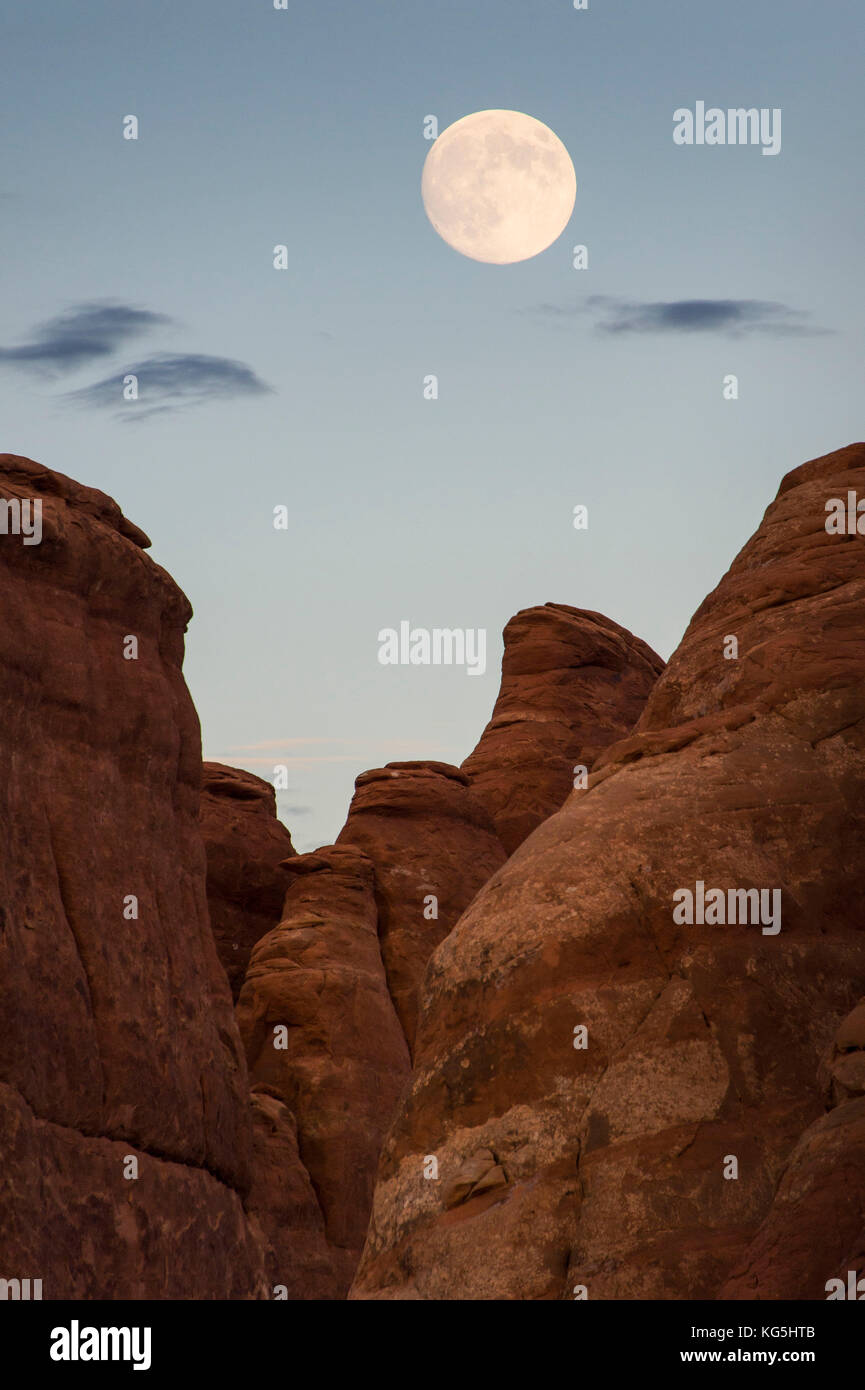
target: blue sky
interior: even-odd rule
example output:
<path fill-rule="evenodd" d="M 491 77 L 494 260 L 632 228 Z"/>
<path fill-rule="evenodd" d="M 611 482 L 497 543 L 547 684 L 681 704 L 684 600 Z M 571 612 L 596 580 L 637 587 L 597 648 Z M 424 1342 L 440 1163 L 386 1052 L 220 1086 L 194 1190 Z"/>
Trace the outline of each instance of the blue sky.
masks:
<path fill-rule="evenodd" d="M 291 4 L 276 12 L 270 0 L 48 2 L 21 8 L 3 24 L 0 393 L 3 450 L 25 454 L 114 495 L 194 603 L 185 672 L 202 720 L 205 754 L 269 775 L 278 761 L 291 769 L 281 811 L 301 849 L 331 840 L 340 829 L 356 774 L 395 758 L 429 757 L 458 762 L 472 749 L 496 698 L 501 628 L 516 609 L 551 600 L 604 611 L 669 656 L 694 610 L 756 526 L 783 473 L 805 459 L 862 438 L 862 15 L 855 3 L 614 4 L 595 0 L 581 13 L 567 0 Z M 435 113 L 441 126 L 490 106 L 525 111 L 552 127 L 571 153 L 578 183 L 575 213 L 563 237 L 541 256 L 514 266 L 488 266 L 460 257 L 433 233 L 420 202 L 424 116 Z M 488 674 L 471 680 L 458 668 L 379 666 L 377 632 L 406 618 L 420 626 L 488 628 Z M 751 147 L 681 148 L 672 143 L 673 110 L 696 104 L 782 108 L 783 149 L 774 159 Z M 154 358 L 204 393 L 134 420 L 98 384 Z M 735 301 L 742 313 L 695 331 L 653 305 Z M 55 353 L 20 353 L 21 345 L 58 344 L 57 319 L 103 341 L 104 354 Z M 752 303 L 785 305 L 799 333 L 768 325 Z M 589 270 L 572 269 L 571 246 L 589 245 Z M 77 306 L 113 306 L 96 329 Z M 572 507 L 589 505 L 589 531 L 573 531 Z M 289 246 L 289 270 L 272 269 L 274 244 Z M 724 374 L 739 376 L 739 400 L 722 399 Z M 122 140 L 122 118 L 139 116 L 139 140 Z M 439 400 L 422 399 L 425 374 L 439 376 Z M 272 529 L 275 505 L 289 506 L 288 531 Z M 618 316 L 632 331 L 604 331 Z"/>

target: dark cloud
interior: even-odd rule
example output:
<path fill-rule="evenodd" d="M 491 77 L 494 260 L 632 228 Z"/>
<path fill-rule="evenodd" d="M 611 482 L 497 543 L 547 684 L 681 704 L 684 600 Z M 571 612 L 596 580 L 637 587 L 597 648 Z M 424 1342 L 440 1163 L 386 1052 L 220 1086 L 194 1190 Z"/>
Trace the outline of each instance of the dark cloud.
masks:
<path fill-rule="evenodd" d="M 306 806 L 287 806 L 279 805 L 279 811 L 280 815 L 285 815 L 302 816 L 311 814 L 313 808 Z"/>
<path fill-rule="evenodd" d="M 110 355 L 127 342 L 151 328 L 170 324 L 172 320 L 164 315 L 109 301 L 80 304 L 36 327 L 30 342 L 17 347 L 0 347 L 0 365 L 46 369 L 56 372 L 70 371 Z"/>
<path fill-rule="evenodd" d="M 731 337 L 749 334 L 768 334 L 774 336 L 812 336 L 830 331 L 810 324 L 808 314 L 775 301 L 702 299 L 649 302 L 629 301 L 607 296 L 591 296 L 580 305 L 569 308 L 548 304 L 540 305 L 534 312 L 552 320 L 569 318 L 588 313 L 594 317 L 596 330 L 611 334 L 648 333 L 721 333 Z"/>
<path fill-rule="evenodd" d="M 66 398 L 90 407 L 118 410 L 121 418 L 127 421 L 140 420 L 161 413 L 204 403 L 272 393 L 272 388 L 262 381 L 250 367 L 234 359 L 200 354 L 173 354 L 161 353 L 130 366 L 85 388 L 69 393 Z M 124 378 L 134 374 L 138 383 L 138 400 L 125 401 L 123 397 Z"/>

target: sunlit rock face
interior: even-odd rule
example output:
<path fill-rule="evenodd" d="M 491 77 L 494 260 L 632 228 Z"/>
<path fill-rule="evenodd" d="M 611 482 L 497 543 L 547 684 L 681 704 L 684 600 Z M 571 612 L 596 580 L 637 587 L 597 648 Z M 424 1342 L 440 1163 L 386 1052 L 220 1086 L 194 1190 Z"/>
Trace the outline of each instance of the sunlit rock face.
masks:
<path fill-rule="evenodd" d="M 714 1298 L 740 1263 L 770 1209 L 781 1174 L 800 1135 L 825 1112 L 826 1098 L 817 1068 L 841 1021 L 865 992 L 865 887 L 860 870 L 865 820 L 865 538 L 826 532 L 826 502 L 852 491 L 865 498 L 865 445 L 854 445 L 789 472 L 756 532 L 698 610 L 633 732 L 600 754 L 587 786 L 533 833 L 484 887 L 430 962 L 422 995 L 413 1081 L 384 1149 L 367 1243 L 353 1298 L 572 1298 L 581 1289 L 594 1299 Z M 754 919 L 675 921 L 676 893 L 781 890 L 780 930 Z M 438 1178 L 424 1176 L 429 1155 L 435 1156 Z"/>
<path fill-rule="evenodd" d="M 461 765 L 475 794 L 484 802 L 508 855 L 543 821 L 559 809 L 602 751 L 633 728 L 665 663 L 648 645 L 605 616 L 554 602 L 520 611 L 505 626 L 501 689 L 490 721 L 475 749 Z"/>

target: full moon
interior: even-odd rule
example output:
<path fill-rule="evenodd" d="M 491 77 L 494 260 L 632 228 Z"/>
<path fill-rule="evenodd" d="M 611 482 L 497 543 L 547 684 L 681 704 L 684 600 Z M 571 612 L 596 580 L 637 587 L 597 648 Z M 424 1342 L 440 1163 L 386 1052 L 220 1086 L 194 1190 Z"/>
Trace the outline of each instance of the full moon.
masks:
<path fill-rule="evenodd" d="M 451 247 L 469 258 L 492 264 L 508 264 L 535 257 L 558 239 L 573 214 L 577 186 L 573 163 L 564 145 L 549 127 L 527 114 L 508 110 L 489 110 L 470 114 L 445 129 L 432 145 L 423 167 L 422 196 L 426 213 L 435 230 Z"/>

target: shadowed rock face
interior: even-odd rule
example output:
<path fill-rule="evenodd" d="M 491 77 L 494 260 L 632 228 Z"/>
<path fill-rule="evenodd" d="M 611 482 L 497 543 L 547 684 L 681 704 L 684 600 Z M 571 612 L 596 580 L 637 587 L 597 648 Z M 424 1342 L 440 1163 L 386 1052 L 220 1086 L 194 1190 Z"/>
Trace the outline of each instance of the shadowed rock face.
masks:
<path fill-rule="evenodd" d="M 857 1287 L 854 1298 L 861 1299 L 865 1291 L 865 1096 L 841 1105 L 807 1129 L 790 1156 L 768 1216 L 746 1252 L 743 1260 L 717 1296 L 724 1300 L 824 1300 L 831 1296 L 849 1297 L 850 1283 Z"/>
<path fill-rule="evenodd" d="M 260 1296 L 264 1290 L 262 1254 L 241 1202 L 249 1184 L 249 1125 L 246 1069 L 223 970 L 216 957 L 205 898 L 205 856 L 197 820 L 201 761 L 198 719 L 182 678 L 183 635 L 192 610 L 174 582 L 143 553 L 149 542 L 108 497 L 23 458 L 1 455 L 0 498 L 42 499 L 43 542 L 28 547 L 14 534 L 0 535 L 0 1094 L 0 1222 L 3 1276 L 42 1278 L 44 1298 L 212 1298 Z"/>
<path fill-rule="evenodd" d="M 352 1297 L 561 1299 L 583 1284 L 590 1298 L 704 1298 L 716 1296 L 767 1216 L 780 1174 L 800 1134 L 825 1112 L 816 1066 L 842 1018 L 865 990 L 865 886 L 860 873 L 865 807 L 865 539 L 827 534 L 825 503 L 852 490 L 865 497 L 865 445 L 855 445 L 788 473 L 757 531 L 700 609 L 652 693 L 635 732 L 601 754 L 588 786 L 538 829 L 485 886 L 429 964 L 418 1031 L 413 1082 L 382 1155 L 370 1233 Z M 764 935 L 766 924 L 690 925 L 674 920 L 675 893 L 716 890 L 781 890 L 781 931 Z M 437 1154 L 440 1180 L 424 1180 L 423 1157 Z M 723 1178 L 729 1155 L 738 1159 L 738 1180 Z M 728 636 L 738 639 L 738 659 L 724 659 Z M 506 1180 L 476 1190 L 498 1168 Z"/>
<path fill-rule="evenodd" d="M 485 803 L 508 855 L 543 821 L 561 807 L 574 786 L 575 767 L 590 768 L 598 755 L 610 744 L 631 730 L 644 709 L 649 694 L 665 663 L 646 643 L 601 614 L 553 603 L 520 611 L 505 625 L 501 688 L 491 719 L 473 753 L 461 764 L 475 794 Z"/>
<path fill-rule="evenodd" d="M 290 834 L 277 818 L 275 790 L 271 784 L 249 772 L 208 761 L 203 766 L 200 820 L 207 858 L 207 893 L 211 923 L 218 953 L 236 1000 L 246 971 L 252 946 L 279 922 L 288 879 L 283 861 L 294 854 Z"/>
<path fill-rule="evenodd" d="M 851 1286 L 865 1279 L 865 998 L 842 1023 L 821 1064 L 818 1075 L 828 1105 L 837 1106 L 810 1126 L 796 1145 L 784 1169 L 772 1206 L 741 1262 L 721 1290 L 718 1298 L 815 1300 L 850 1296 Z M 858 1301 L 865 1293 L 865 1282 L 852 1294 Z"/>
<path fill-rule="evenodd" d="M 292 1300 L 331 1300 L 344 1295 L 346 1278 L 338 1274 L 327 1236 L 318 1197 L 299 1153 L 296 1119 L 275 1088 L 265 1084 L 253 1086 L 251 1101 L 253 1124 L 252 1186 L 247 1203 L 248 1213 L 258 1220 L 265 1235 L 267 1282 L 272 1296 Z"/>
<path fill-rule="evenodd" d="M 466 775 L 453 766 L 436 762 L 396 762 L 358 776 L 347 822 L 336 843 L 362 849 L 374 865 L 379 935 L 389 989 L 410 1048 L 414 1041 L 417 1017 L 418 993 L 429 959 L 490 875 L 504 863 L 506 856 L 484 804 L 471 792 Z"/>
<path fill-rule="evenodd" d="M 376 1166 L 384 1133 L 410 1070 L 408 1050 L 387 989 L 377 934 L 372 864 L 363 853 L 349 846 L 332 846 L 292 859 L 288 865 L 293 880 L 287 892 L 282 923 L 255 946 L 238 1004 L 238 1019 L 256 1092 L 264 1091 L 291 1114 L 273 1117 L 273 1132 L 260 1135 L 263 1166 L 256 1166 L 255 1209 L 272 1243 L 271 1282 L 309 1289 L 308 1270 L 317 1282 L 318 1297 L 344 1297 L 357 1264 L 367 1228 Z M 307 1179 L 285 1166 L 293 1140 L 285 1131 L 294 1116 L 297 1151 L 320 1210 L 324 1242 L 318 1241 L 301 1189 Z M 295 1239 L 295 1222 L 302 1231 L 302 1242 Z M 286 1197 L 286 1174 L 293 1185 Z"/>

